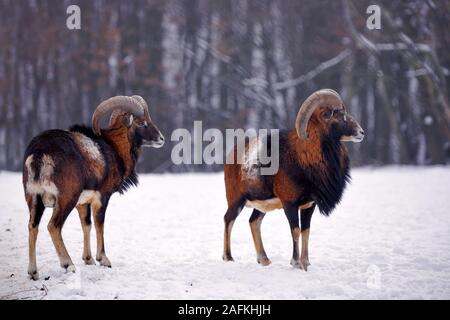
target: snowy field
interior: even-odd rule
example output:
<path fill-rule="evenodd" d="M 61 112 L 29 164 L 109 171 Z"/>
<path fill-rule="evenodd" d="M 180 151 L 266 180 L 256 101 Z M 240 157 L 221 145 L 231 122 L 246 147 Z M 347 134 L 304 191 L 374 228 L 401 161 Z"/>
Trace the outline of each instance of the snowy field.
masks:
<path fill-rule="evenodd" d="M 223 218 L 226 207 L 222 174 L 146 175 L 141 175 L 141 184 L 124 195 L 113 195 L 106 218 L 105 236 L 107 254 L 113 265 L 112 269 L 96 266 L 86 266 L 81 259 L 82 249 L 82 234 L 77 211 L 72 212 L 65 225 L 63 235 L 69 252 L 77 268 L 76 274 L 67 274 L 61 269 L 46 227 L 50 214 L 49 209 L 44 213 L 37 244 L 37 258 L 40 277 L 38 281 L 27 280 L 27 231 L 28 215 L 21 185 L 21 174 L 0 171 L 0 299 L 312 299 L 450 299 L 450 168 L 405 168 L 390 167 L 381 169 L 358 169 L 352 171 L 353 180 L 345 192 L 343 201 L 328 219 L 317 213 L 313 216 L 310 243 L 310 260 L 312 265 L 307 272 L 292 268 L 289 263 L 292 250 L 288 223 L 282 211 L 269 212 L 262 224 L 262 233 L 267 253 L 272 262 L 267 268 L 257 265 L 248 220 L 251 210 L 246 208 L 237 219 L 232 236 L 232 250 L 235 260 L 234 264 L 222 262 Z M 95 255 L 95 240 L 93 231 L 93 251 Z"/>

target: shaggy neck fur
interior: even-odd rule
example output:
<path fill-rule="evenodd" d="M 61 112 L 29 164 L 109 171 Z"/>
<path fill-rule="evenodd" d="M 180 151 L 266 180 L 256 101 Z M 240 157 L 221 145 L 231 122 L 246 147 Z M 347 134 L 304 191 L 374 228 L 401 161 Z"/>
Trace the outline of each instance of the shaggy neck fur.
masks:
<path fill-rule="evenodd" d="M 120 128 L 116 128 L 103 131 L 102 134 L 111 146 L 112 145 L 123 162 L 125 167 L 125 176 L 128 176 L 133 170 L 135 166 L 135 159 L 132 158 L 131 151 L 132 147 L 128 137 L 128 132 L 127 128 L 123 127 L 118 127 Z"/>
<path fill-rule="evenodd" d="M 349 165 L 349 161 L 346 148 L 341 143 L 339 137 L 334 137 L 329 134 L 323 134 L 314 128 L 310 128 L 308 140 L 304 141 L 298 138 L 296 146 L 299 164 L 305 172 L 306 176 L 313 188 L 313 199 L 318 206 L 321 213 L 328 216 L 340 201 L 347 182 L 350 182 Z"/>
<path fill-rule="evenodd" d="M 142 141 L 139 136 L 129 131 L 129 129 L 123 126 L 106 130 L 105 129 L 102 133 L 110 145 L 112 145 L 118 156 L 123 161 L 124 171 L 123 180 L 119 188 L 119 193 L 122 193 L 133 186 L 137 186 L 138 182 L 138 177 L 134 167 L 136 166 Z"/>

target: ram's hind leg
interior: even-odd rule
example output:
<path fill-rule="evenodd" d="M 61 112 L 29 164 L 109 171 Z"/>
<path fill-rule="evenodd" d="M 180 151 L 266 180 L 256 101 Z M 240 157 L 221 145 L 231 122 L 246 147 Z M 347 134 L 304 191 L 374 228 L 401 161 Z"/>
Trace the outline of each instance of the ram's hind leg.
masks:
<path fill-rule="evenodd" d="M 38 233 L 38 229 L 41 218 L 45 208 L 40 195 L 31 195 L 27 194 L 26 199 L 30 214 L 28 227 L 29 231 L 29 260 L 28 273 L 32 280 L 39 280 L 39 275 L 37 270 L 36 255 L 36 244 Z"/>
<path fill-rule="evenodd" d="M 231 233 L 233 226 L 235 220 L 242 210 L 243 206 L 243 201 L 245 200 L 241 200 L 236 203 L 228 208 L 226 213 L 224 217 L 224 222 L 225 226 L 224 231 L 224 245 L 223 260 L 226 261 L 234 261 L 234 260 L 231 254 L 231 243 L 230 245 L 231 237 Z"/>
<path fill-rule="evenodd" d="M 69 197 L 59 196 L 51 218 L 48 224 L 48 230 L 50 234 L 57 253 L 60 261 L 60 265 L 68 272 L 75 272 L 75 267 L 69 255 L 64 243 L 62 236 L 62 229 L 65 222 L 68 216 L 75 206 L 78 198 L 78 196 L 73 195 Z"/>
<path fill-rule="evenodd" d="M 256 209 L 254 209 L 249 221 L 253 239 L 256 251 L 257 257 L 257 262 L 262 265 L 265 266 L 269 265 L 271 262 L 267 256 L 263 244 L 261 234 L 261 224 L 264 217 L 266 214 Z"/>
<path fill-rule="evenodd" d="M 83 253 L 82 258 L 87 265 L 95 265 L 94 259 L 92 258 L 90 240 L 90 235 L 92 222 L 91 221 L 91 209 L 89 204 L 85 204 L 83 205 L 79 205 L 76 207 L 79 213 L 80 221 L 82 226 L 83 234 Z"/>

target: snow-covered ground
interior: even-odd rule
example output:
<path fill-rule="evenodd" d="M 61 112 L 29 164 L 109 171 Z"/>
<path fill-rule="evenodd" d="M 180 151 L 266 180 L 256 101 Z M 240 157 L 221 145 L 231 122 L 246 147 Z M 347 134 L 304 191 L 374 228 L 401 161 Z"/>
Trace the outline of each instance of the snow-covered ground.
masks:
<path fill-rule="evenodd" d="M 223 218 L 226 207 L 222 174 L 142 175 L 140 187 L 131 190 L 123 196 L 113 195 L 107 214 L 105 232 L 107 253 L 113 265 L 113 269 L 84 265 L 81 259 L 82 247 L 82 234 L 78 216 L 74 210 L 67 220 L 63 233 L 66 244 L 77 269 L 75 274 L 67 274 L 61 269 L 46 227 L 50 214 L 50 210 L 45 211 L 38 239 L 37 254 L 40 279 L 34 282 L 27 278 L 27 227 L 28 215 L 21 185 L 21 177 L 19 173 L 0 172 L 0 299 L 28 298 L 61 299 L 330 299 L 397 299 L 450 298 L 450 215 L 448 198 L 450 194 L 450 167 L 408 168 L 389 167 L 380 169 L 353 169 L 353 180 L 345 192 L 343 201 L 329 218 L 320 216 L 317 211 L 313 217 L 310 244 L 310 260 L 312 264 L 308 272 L 292 268 L 289 264 L 292 249 L 288 223 L 282 211 L 269 212 L 263 223 L 262 230 L 266 250 L 273 263 L 268 268 L 257 265 L 248 220 L 251 210 L 246 208 L 236 221 L 232 236 L 232 250 L 235 260 L 234 264 L 222 262 Z M 95 254 L 95 239 L 92 231 L 93 250 Z"/>

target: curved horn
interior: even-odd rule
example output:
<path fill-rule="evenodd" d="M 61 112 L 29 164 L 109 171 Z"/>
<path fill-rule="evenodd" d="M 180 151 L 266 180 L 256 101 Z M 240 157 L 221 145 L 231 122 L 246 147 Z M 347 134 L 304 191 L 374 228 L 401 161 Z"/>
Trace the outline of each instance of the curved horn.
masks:
<path fill-rule="evenodd" d="M 138 95 L 135 95 L 131 96 L 131 98 L 137 101 L 144 109 L 144 114 L 147 114 L 147 116 L 149 112 L 148 110 L 148 106 L 144 99 L 140 96 Z M 115 122 L 116 118 L 123 110 L 117 109 L 111 114 L 110 119 L 110 126 Z"/>
<path fill-rule="evenodd" d="M 147 104 L 143 97 L 138 95 L 133 95 L 132 98 L 139 102 L 142 107 L 144 108 L 146 116 L 146 118 L 148 118 L 150 117 L 149 113 L 149 109 Z"/>
<path fill-rule="evenodd" d="M 307 128 L 310 118 L 316 109 L 320 106 L 324 105 L 343 106 L 343 102 L 339 94 L 335 91 L 331 89 L 322 89 L 317 91 L 312 94 L 303 102 L 297 115 L 295 124 L 297 133 L 299 137 L 303 140 L 307 140 Z"/>
<path fill-rule="evenodd" d="M 138 95 L 134 95 L 130 97 L 138 101 L 143 107 L 148 109 L 148 106 L 146 102 L 143 98 L 143 97 Z"/>
<path fill-rule="evenodd" d="M 126 96 L 116 96 L 106 100 L 99 104 L 94 113 L 92 117 L 92 126 L 94 131 L 97 135 L 101 135 L 99 121 L 102 116 L 107 113 L 116 109 L 120 109 L 130 113 L 137 117 L 142 117 L 145 113 L 145 108 L 133 98 Z"/>

